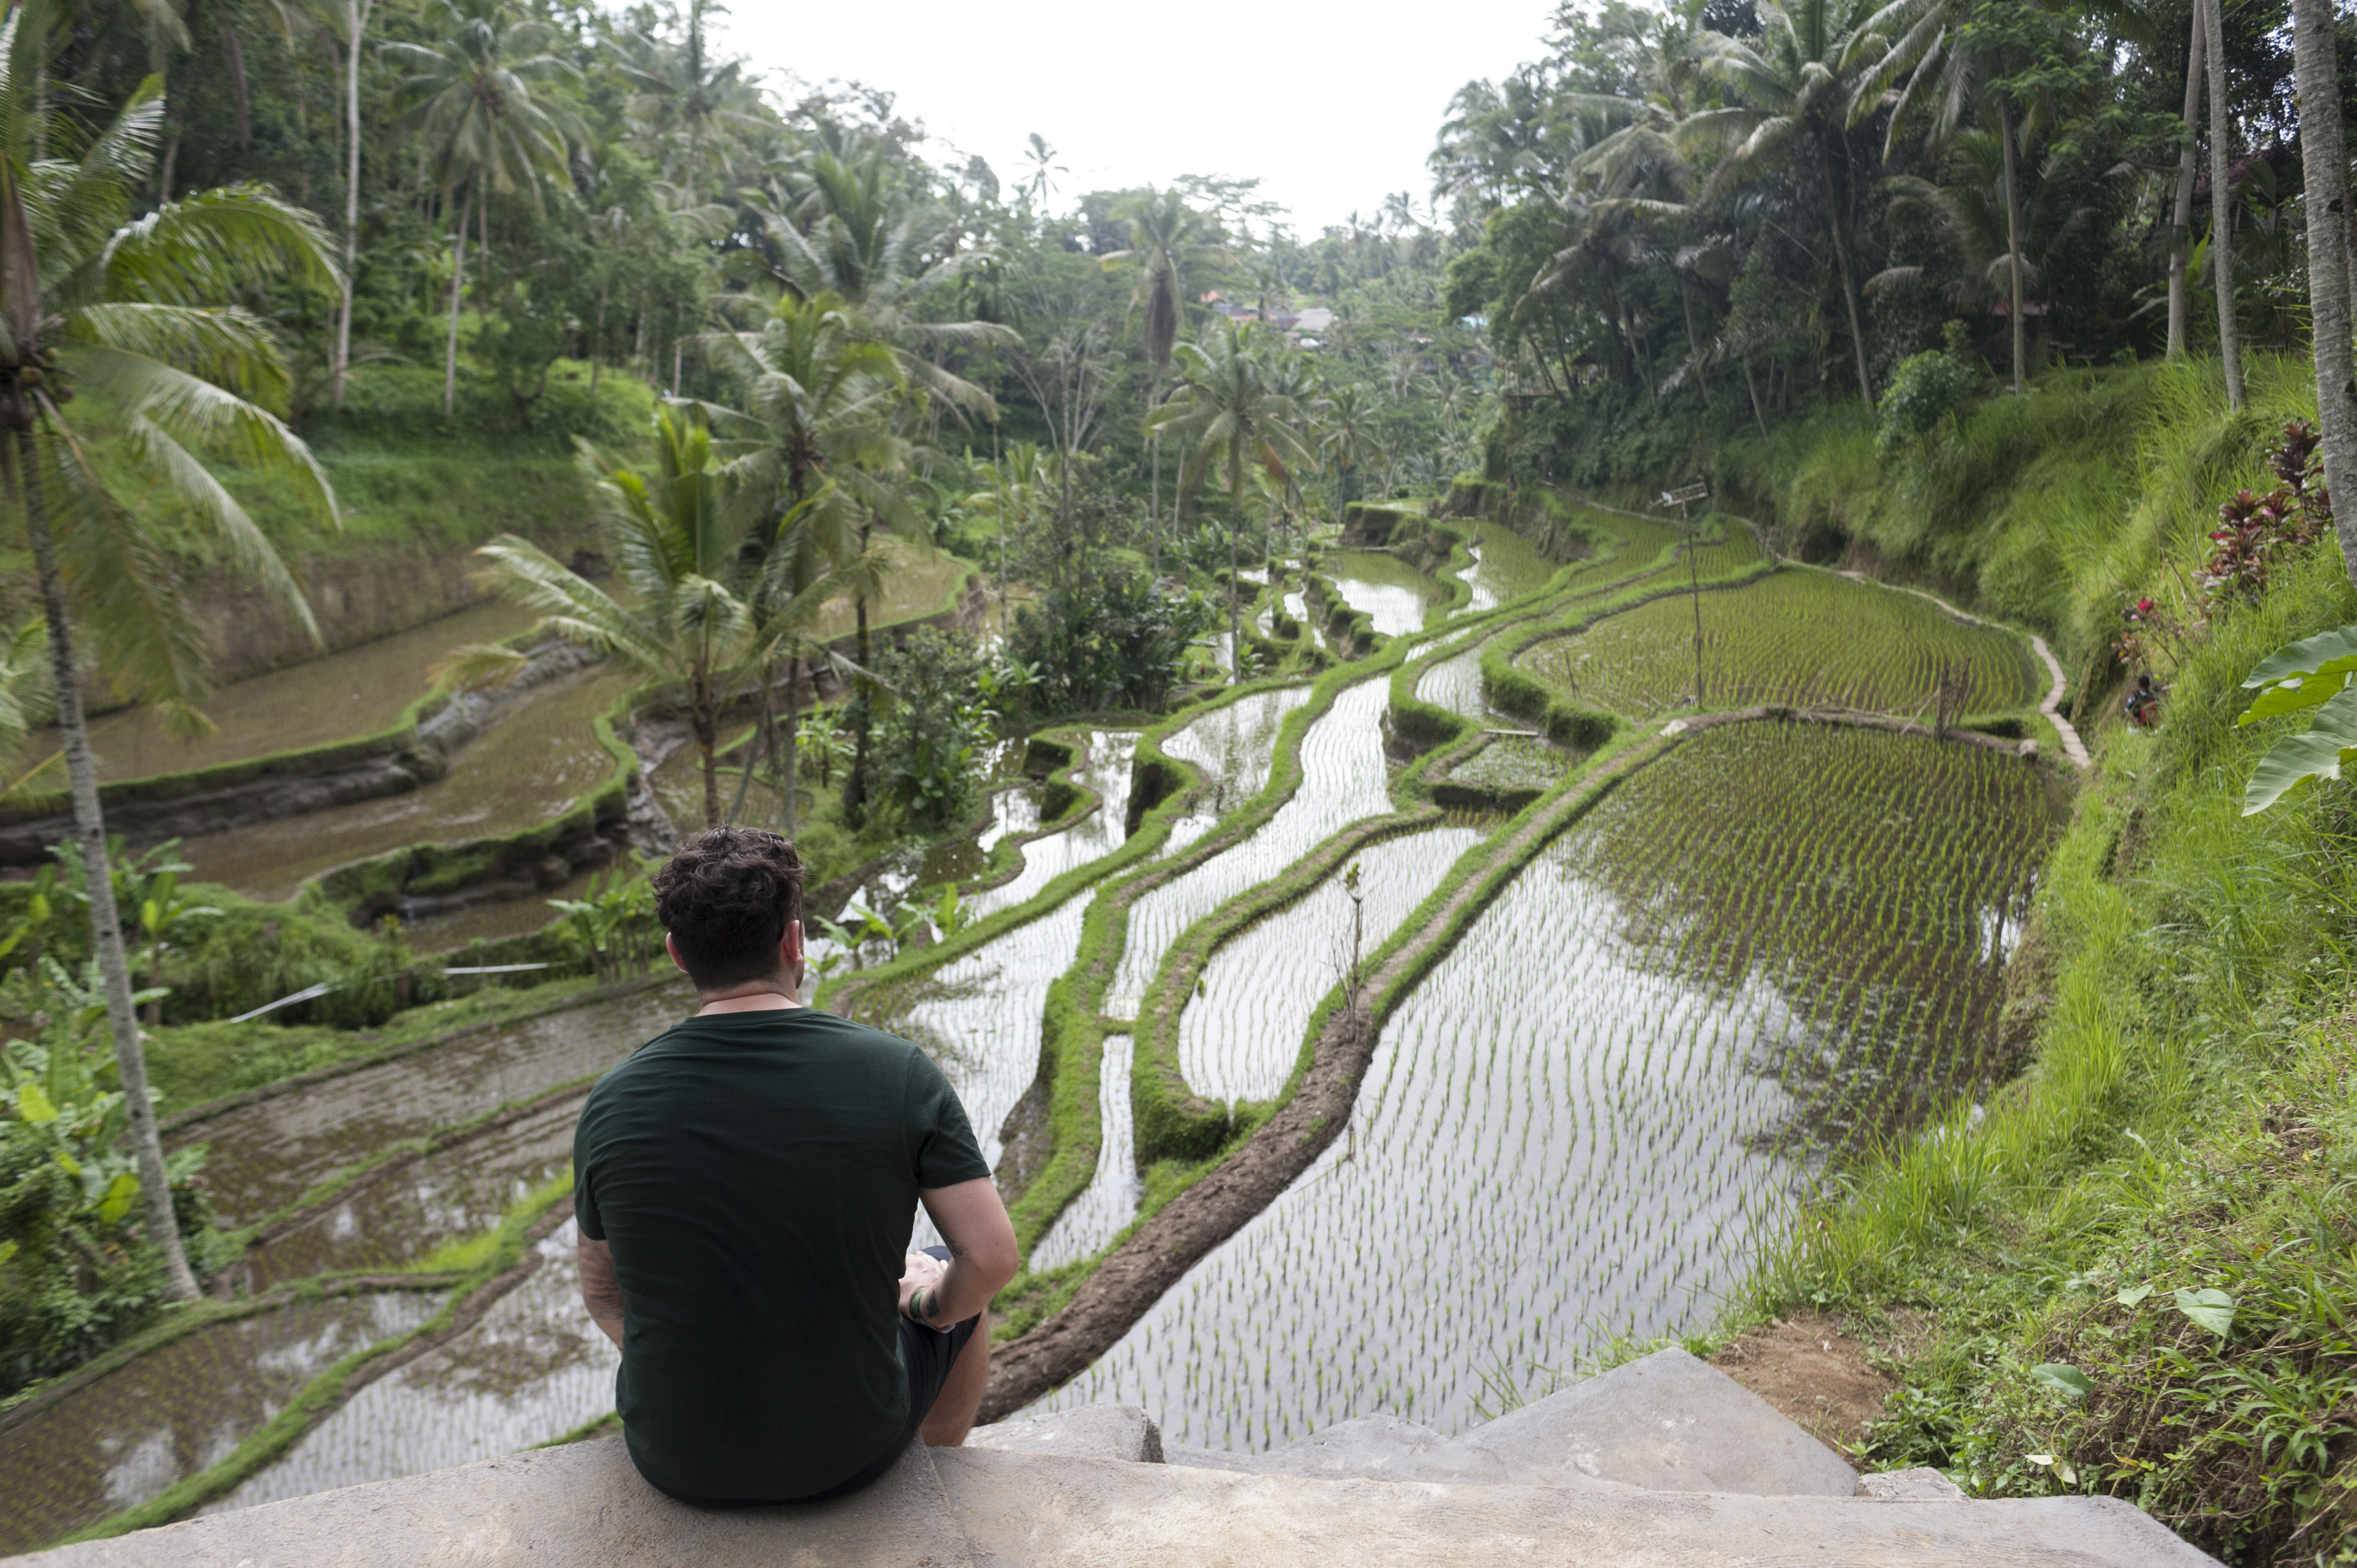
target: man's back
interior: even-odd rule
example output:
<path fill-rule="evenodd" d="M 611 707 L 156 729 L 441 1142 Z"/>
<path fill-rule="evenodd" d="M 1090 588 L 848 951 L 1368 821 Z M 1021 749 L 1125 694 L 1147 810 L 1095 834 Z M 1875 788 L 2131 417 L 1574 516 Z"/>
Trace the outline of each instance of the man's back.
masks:
<path fill-rule="evenodd" d="M 608 1242 L 628 1314 L 618 1401 L 634 1462 L 656 1484 L 684 1497 L 745 1499 L 809 1497 L 842 1482 L 898 1440 L 909 1410 L 896 1318 L 898 1282 L 919 1192 L 988 1176 L 960 1104 L 938 1069 L 909 1043 L 822 1013 L 783 1009 L 698 1016 L 657 1037 L 598 1083 L 584 1110 L 575 1141 L 576 1208 L 585 1238 Z"/>

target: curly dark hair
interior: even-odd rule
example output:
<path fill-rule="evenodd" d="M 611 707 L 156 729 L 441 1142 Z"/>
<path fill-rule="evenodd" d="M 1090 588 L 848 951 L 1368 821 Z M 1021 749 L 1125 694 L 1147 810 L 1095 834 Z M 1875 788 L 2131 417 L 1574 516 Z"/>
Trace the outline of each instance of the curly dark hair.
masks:
<path fill-rule="evenodd" d="M 776 833 L 724 826 L 690 837 L 653 878 L 658 918 L 674 940 L 680 958 L 698 989 L 707 991 L 770 977 L 776 972 L 778 949 L 789 922 L 801 918 L 803 866 L 792 843 Z"/>

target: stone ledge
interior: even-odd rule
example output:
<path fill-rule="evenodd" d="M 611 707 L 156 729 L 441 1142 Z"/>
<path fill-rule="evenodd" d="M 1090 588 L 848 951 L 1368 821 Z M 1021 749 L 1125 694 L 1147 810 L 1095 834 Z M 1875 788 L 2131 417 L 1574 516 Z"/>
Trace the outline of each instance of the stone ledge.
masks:
<path fill-rule="evenodd" d="M 616 1436 L 224 1513 L 7 1561 L 44 1568 L 378 1568 L 531 1564 L 533 1568 L 642 1568 L 649 1564 L 693 1563 L 701 1568 L 765 1568 L 788 1561 L 800 1568 L 890 1563 L 913 1568 L 972 1568 L 973 1561 L 926 1449 L 915 1446 L 877 1484 L 851 1497 L 823 1504 L 706 1511 L 673 1501 L 640 1479 Z"/>

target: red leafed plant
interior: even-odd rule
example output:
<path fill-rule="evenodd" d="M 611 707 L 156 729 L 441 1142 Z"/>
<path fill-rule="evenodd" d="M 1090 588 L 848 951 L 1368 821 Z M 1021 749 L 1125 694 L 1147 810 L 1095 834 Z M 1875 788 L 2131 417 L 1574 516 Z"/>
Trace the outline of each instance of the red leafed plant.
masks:
<path fill-rule="evenodd" d="M 2313 543 L 2332 523 L 2330 499 L 2323 485 L 2319 432 L 2308 422 L 2294 420 L 2284 426 L 2282 437 L 2269 453 L 2268 465 L 2279 483 L 2264 497 L 2244 489 L 2220 509 L 2220 527 L 2209 534 L 2216 550 L 2197 576 L 2212 601 L 2255 602 L 2265 592 L 2274 564 L 2287 553 Z"/>

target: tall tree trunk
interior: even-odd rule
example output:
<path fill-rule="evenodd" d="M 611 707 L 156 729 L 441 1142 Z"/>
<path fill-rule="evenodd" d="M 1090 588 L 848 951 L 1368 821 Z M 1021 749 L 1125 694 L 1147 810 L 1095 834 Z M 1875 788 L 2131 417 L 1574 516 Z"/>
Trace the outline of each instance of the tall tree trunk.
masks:
<path fill-rule="evenodd" d="M 795 836 L 798 825 L 799 767 L 798 763 L 799 686 L 802 671 L 802 660 L 798 657 L 790 660 L 786 712 L 784 718 L 781 743 L 781 764 L 783 785 L 782 832 L 790 840 Z"/>
<path fill-rule="evenodd" d="M 1768 435 L 1768 428 L 1765 422 L 1760 396 L 1747 354 L 1742 360 L 1746 386 L 1755 415 L 1755 421 L 1763 437 Z"/>
<path fill-rule="evenodd" d="M 872 726 L 872 681 L 867 673 L 873 667 L 867 598 L 863 591 L 856 599 L 856 653 L 861 674 L 856 679 L 853 703 L 855 725 L 855 755 L 840 798 L 846 822 L 856 827 L 867 798 L 867 779 Z M 866 521 L 859 532 L 862 553 L 870 547 L 873 521 Z"/>
<path fill-rule="evenodd" d="M 37 473 L 38 436 L 29 429 L 17 431 L 14 443 L 17 483 L 48 634 L 57 715 L 66 757 L 75 828 L 86 876 L 91 943 L 98 960 L 139 1180 L 145 1236 L 164 1261 L 167 1296 L 174 1300 L 188 1300 L 199 1294 L 180 1240 L 148 1083 L 135 1006 L 128 957 L 114 896 L 103 817 L 79 689 L 65 588 Z"/>
<path fill-rule="evenodd" d="M 722 824 L 717 776 L 717 716 L 709 671 L 698 669 L 691 678 L 690 701 L 690 723 L 699 751 L 704 795 L 705 826 L 708 831 Z"/>
<path fill-rule="evenodd" d="M 2006 188 L 2008 256 L 2010 336 L 2012 392 L 2018 397 L 2024 391 L 2026 330 L 2023 293 L 2018 168 L 2014 124 L 2010 102 L 2000 98 L 1998 117 L 2002 151 L 2002 175 Z"/>
<path fill-rule="evenodd" d="M 1238 575 L 1238 534 L 1243 510 L 1243 490 L 1240 484 L 1232 487 L 1232 515 L 1229 532 L 1230 599 L 1230 672 L 1232 684 L 1241 681 L 1241 655 Z M 1241 478 L 1241 453 L 1231 451 L 1232 472 Z"/>
<path fill-rule="evenodd" d="M 2212 46 L 2206 48 L 2210 100 L 2212 228 L 2210 252 L 2221 336 L 2221 355 L 2230 408 L 2238 413 L 2245 406 L 2245 391 L 2235 309 L 2232 198 L 2229 184 L 2230 141 L 2223 61 L 2223 32 L 2220 0 L 2197 0 L 2203 11 L 2205 34 Z"/>
<path fill-rule="evenodd" d="M 453 268 L 446 357 L 445 420 L 452 417 L 455 405 L 455 380 L 467 227 L 471 209 L 472 188 L 470 184 L 462 203 L 457 224 L 454 232 Z"/>
<path fill-rule="evenodd" d="M 762 705 L 757 737 L 748 750 L 738 785 L 726 820 L 731 826 L 740 822 L 754 775 L 756 759 L 770 757 L 774 733 L 774 679 L 771 666 L 764 664 L 759 672 L 762 688 Z"/>
<path fill-rule="evenodd" d="M 1151 467 L 1149 515 L 1149 531 L 1151 541 L 1151 575 L 1159 578 L 1159 555 L 1162 533 L 1158 510 L 1158 480 L 1159 433 L 1157 428 L 1150 438 Z"/>
<path fill-rule="evenodd" d="M 217 19 L 225 63 L 230 78 L 238 128 L 241 151 L 250 151 L 252 143 L 251 120 L 251 103 L 242 51 L 229 13 L 223 10 Z"/>
<path fill-rule="evenodd" d="M 608 299 L 610 283 L 601 283 L 591 349 L 592 373 L 589 387 L 589 393 L 593 403 L 597 395 L 602 366 L 602 350 L 606 324 Z"/>
<path fill-rule="evenodd" d="M 2335 524 L 2348 570 L 2357 579 L 2357 363 L 2352 363 L 2348 163 L 2335 52 L 2333 9 L 2329 0 L 2293 0 L 2294 37 L 2305 195 L 2313 349 L 2327 489 L 2335 501 Z"/>
<path fill-rule="evenodd" d="M 1702 353 L 1695 328 L 1690 295 L 1682 274 L 1677 280 L 1686 334 L 1689 344 L 1690 360 L 1706 410 L 1712 407 L 1712 399 L 1702 359 Z"/>
<path fill-rule="evenodd" d="M 2185 358 L 2189 311 L 2186 271 L 2191 239 L 2190 220 L 2198 157 L 2199 123 L 2206 38 L 2202 6 L 2198 4 L 2192 7 L 2182 120 L 2186 144 L 2180 155 L 2172 215 L 2172 242 L 2168 272 L 2169 305 L 2167 358 L 2173 360 Z"/>
<path fill-rule="evenodd" d="M 1830 153 L 1824 134 L 1816 135 L 1830 240 L 1835 253 L 1855 354 L 1857 373 L 1861 394 L 1869 411 L 1876 402 L 1864 347 L 1864 338 L 1852 266 L 1841 222 Z"/>

